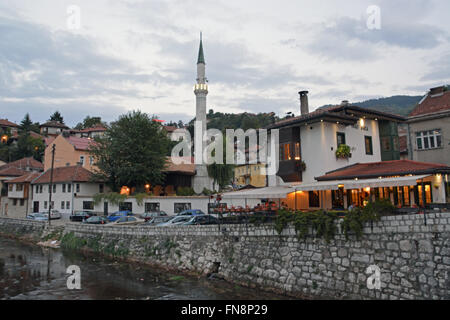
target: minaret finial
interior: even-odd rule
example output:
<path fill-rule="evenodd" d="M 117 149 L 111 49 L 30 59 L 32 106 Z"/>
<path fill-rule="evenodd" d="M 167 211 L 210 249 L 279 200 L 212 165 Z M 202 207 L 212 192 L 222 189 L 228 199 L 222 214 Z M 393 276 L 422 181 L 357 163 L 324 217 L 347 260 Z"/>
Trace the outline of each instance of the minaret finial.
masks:
<path fill-rule="evenodd" d="M 205 62 L 203 50 L 202 39 L 202 32 L 200 32 L 200 44 L 198 58 L 197 64 L 201 63 L 206 64 Z"/>

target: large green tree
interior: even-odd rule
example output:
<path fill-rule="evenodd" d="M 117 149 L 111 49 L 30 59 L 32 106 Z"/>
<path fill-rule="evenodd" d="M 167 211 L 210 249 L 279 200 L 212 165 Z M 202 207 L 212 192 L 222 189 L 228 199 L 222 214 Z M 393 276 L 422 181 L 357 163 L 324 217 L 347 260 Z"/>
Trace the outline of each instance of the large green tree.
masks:
<path fill-rule="evenodd" d="M 51 115 L 49 120 L 52 121 L 56 121 L 61 123 L 64 124 L 64 121 L 62 116 L 60 112 L 58 111 L 56 111 Z"/>
<path fill-rule="evenodd" d="M 118 121 L 112 123 L 106 131 L 104 136 L 100 138 L 96 138 L 96 143 L 91 146 L 91 153 L 94 157 L 95 163 L 98 168 L 95 172 L 93 178 L 103 180 L 116 192 L 120 190 L 121 186 L 127 186 L 130 188 L 136 188 L 136 193 L 143 192 L 145 184 L 150 184 L 154 185 L 162 183 L 165 177 L 163 170 L 166 166 L 166 162 L 170 141 L 165 130 L 162 130 L 161 124 L 153 120 L 155 119 L 146 114 L 139 111 L 133 111 L 119 117 Z"/>
<path fill-rule="evenodd" d="M 10 146 L 11 158 L 11 162 L 25 157 L 32 157 L 39 161 L 42 161 L 45 148 L 45 144 L 41 139 L 32 137 L 28 132 L 22 132 L 19 136 L 16 144 Z"/>
<path fill-rule="evenodd" d="M 86 116 L 83 121 L 83 122 L 78 123 L 75 127 L 75 129 L 81 130 L 84 129 L 91 128 L 97 125 L 101 125 L 106 126 L 106 124 L 102 122 L 101 117 L 94 117 Z"/>
<path fill-rule="evenodd" d="M 24 118 L 21 122 L 20 126 L 20 130 L 24 132 L 28 132 L 33 131 L 37 133 L 40 133 L 39 127 L 39 123 L 33 123 L 31 119 L 29 114 L 27 113 L 24 117 Z"/>

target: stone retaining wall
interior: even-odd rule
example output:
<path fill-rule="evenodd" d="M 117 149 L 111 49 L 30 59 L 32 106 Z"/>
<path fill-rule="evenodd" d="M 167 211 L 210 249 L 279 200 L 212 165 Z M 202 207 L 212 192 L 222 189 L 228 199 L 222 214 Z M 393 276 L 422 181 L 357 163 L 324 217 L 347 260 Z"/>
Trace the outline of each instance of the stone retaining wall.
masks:
<path fill-rule="evenodd" d="M 279 236 L 271 225 L 257 226 L 234 225 L 216 226 L 146 227 L 120 227 L 87 225 L 72 223 L 66 225 L 64 232 L 66 238 L 97 251 L 176 270 L 201 274 L 215 273 L 226 280 L 238 284 L 298 297 L 344 299 L 450 299 L 450 213 L 427 214 L 427 225 L 424 225 L 423 215 L 412 215 L 385 217 L 371 228 L 365 227 L 363 237 L 359 240 L 350 238 L 347 242 L 344 236 L 339 235 L 329 243 L 319 239 L 298 240 L 292 227 L 286 228 Z M 381 289 L 368 289 L 367 278 L 373 274 L 365 274 L 370 265 L 376 265 L 381 271 Z M 0 218 L 0 230 L 4 227 Z"/>

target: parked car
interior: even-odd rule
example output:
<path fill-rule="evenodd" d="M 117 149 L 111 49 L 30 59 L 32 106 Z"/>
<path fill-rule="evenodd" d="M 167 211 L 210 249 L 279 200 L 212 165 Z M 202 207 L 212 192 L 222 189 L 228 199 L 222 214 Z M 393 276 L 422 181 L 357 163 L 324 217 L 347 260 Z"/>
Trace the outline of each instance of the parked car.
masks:
<path fill-rule="evenodd" d="M 171 216 L 157 216 L 152 218 L 143 224 L 145 226 L 155 226 L 158 224 L 164 223 L 174 218 Z"/>
<path fill-rule="evenodd" d="M 83 221 L 82 222 L 82 223 L 91 224 L 105 224 L 109 223 L 109 220 L 107 218 L 100 216 L 93 216 Z"/>
<path fill-rule="evenodd" d="M 142 219 L 132 216 L 122 216 L 114 222 L 111 223 L 112 226 L 125 225 L 134 225 L 144 223 L 145 221 L 146 220 Z"/>
<path fill-rule="evenodd" d="M 51 210 L 50 219 L 61 219 L 61 217 L 62 217 L 60 212 L 57 210 L 53 210 L 55 209 Z"/>
<path fill-rule="evenodd" d="M 167 216 L 167 213 L 164 211 L 156 211 L 154 212 L 147 212 L 140 215 L 139 216 L 140 218 L 145 220 L 146 221 L 150 220 L 155 217 L 163 216 Z"/>
<path fill-rule="evenodd" d="M 199 216 L 194 216 L 188 221 L 182 224 L 185 225 L 205 225 L 218 224 L 218 220 L 216 217 L 209 215 L 197 215 Z"/>
<path fill-rule="evenodd" d="M 196 209 L 189 209 L 191 210 L 186 210 L 179 213 L 175 216 L 188 216 L 201 215 L 205 215 L 205 214 L 202 210 Z"/>
<path fill-rule="evenodd" d="M 48 221 L 48 214 L 44 213 L 33 213 L 29 215 L 28 214 L 27 219 L 29 219 L 39 221 Z"/>
<path fill-rule="evenodd" d="M 80 222 L 89 218 L 96 215 L 92 212 L 84 211 L 78 211 L 80 212 L 75 212 L 69 217 L 70 221 L 76 222 L 76 221 Z"/>
<path fill-rule="evenodd" d="M 187 222 L 192 219 L 192 216 L 177 216 L 173 218 L 166 222 L 155 225 L 159 227 L 171 226 L 180 225 Z"/>
<path fill-rule="evenodd" d="M 113 222 L 117 220 L 121 217 L 126 216 L 131 216 L 133 215 L 131 211 L 126 210 L 124 211 L 118 211 L 110 214 L 107 218 L 110 222 Z"/>

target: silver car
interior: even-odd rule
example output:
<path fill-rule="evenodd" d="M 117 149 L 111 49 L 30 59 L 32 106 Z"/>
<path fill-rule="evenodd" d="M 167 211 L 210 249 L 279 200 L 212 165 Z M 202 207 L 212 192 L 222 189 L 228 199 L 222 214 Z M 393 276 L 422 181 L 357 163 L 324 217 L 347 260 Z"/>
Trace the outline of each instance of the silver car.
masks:
<path fill-rule="evenodd" d="M 192 218 L 192 216 L 177 216 L 164 223 L 157 224 L 156 226 L 161 227 L 170 226 L 181 225 L 191 220 Z"/>

